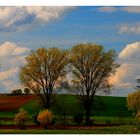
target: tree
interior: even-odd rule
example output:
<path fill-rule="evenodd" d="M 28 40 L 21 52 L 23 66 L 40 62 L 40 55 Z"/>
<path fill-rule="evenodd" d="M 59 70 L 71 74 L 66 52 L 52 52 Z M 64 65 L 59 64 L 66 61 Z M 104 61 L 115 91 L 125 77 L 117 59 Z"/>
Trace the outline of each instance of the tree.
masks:
<path fill-rule="evenodd" d="M 73 80 L 72 80 L 75 91 L 76 91 L 81 94 L 80 99 L 84 106 L 85 110 L 86 120 L 86 124 L 89 124 L 90 120 L 91 104 L 92 106 L 93 99 L 95 94 L 101 92 L 109 93 L 111 89 L 111 84 L 108 79 L 115 71 L 118 66 L 119 66 L 115 61 L 116 55 L 114 51 L 114 50 L 105 51 L 101 45 L 94 44 L 90 43 L 86 44 L 79 44 L 73 47 L 70 52 L 70 62 L 72 65 Z"/>
<path fill-rule="evenodd" d="M 137 114 L 138 111 L 140 111 L 140 91 L 136 91 L 136 92 L 129 94 L 128 93 L 127 102 L 127 106 L 129 110 L 132 110 Z"/>
<path fill-rule="evenodd" d="M 26 94 L 30 94 L 30 89 L 28 88 L 24 88 L 24 93 Z"/>
<path fill-rule="evenodd" d="M 44 107 L 45 108 L 49 109 L 53 103 L 54 102 L 54 98 L 57 93 L 61 88 L 61 81 L 65 76 L 66 72 L 67 58 L 67 51 L 56 48 L 40 48 L 35 51 L 32 51 L 30 55 L 26 57 L 27 64 L 25 66 L 21 67 L 20 74 L 20 79 L 23 84 L 30 89 L 36 94 L 38 95 L 43 103 Z"/>
<path fill-rule="evenodd" d="M 12 90 L 11 93 L 14 95 L 21 95 L 22 94 L 22 90 L 20 89 L 14 89 L 16 90 Z"/>
<path fill-rule="evenodd" d="M 140 90 L 137 91 L 128 95 L 127 100 L 127 106 L 129 110 L 133 110 L 134 112 L 135 118 L 137 123 L 140 123 Z"/>

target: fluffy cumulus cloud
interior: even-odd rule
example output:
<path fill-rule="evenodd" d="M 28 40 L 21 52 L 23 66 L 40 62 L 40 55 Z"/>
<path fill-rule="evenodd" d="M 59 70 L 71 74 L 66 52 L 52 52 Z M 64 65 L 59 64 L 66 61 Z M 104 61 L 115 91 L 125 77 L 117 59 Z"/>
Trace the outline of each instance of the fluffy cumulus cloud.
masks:
<path fill-rule="evenodd" d="M 12 42 L 6 42 L 0 45 L 0 76 L 0 90 L 1 88 L 3 92 L 8 92 L 12 90 L 12 89 L 19 88 L 21 86 L 18 79 L 19 79 L 19 72 L 20 66 L 24 65 L 26 63 L 25 58 L 25 57 L 28 53 L 29 55 L 30 49 L 23 47 L 20 46 Z"/>
<path fill-rule="evenodd" d="M 123 92 L 121 96 L 129 94 L 127 93 L 133 91 L 136 86 L 136 79 L 140 77 L 140 42 L 134 42 L 136 43 L 129 44 L 121 51 L 118 57 L 118 62 L 120 65 L 120 69 L 119 67 L 115 75 L 110 78 L 111 83 L 114 84 L 115 88 L 121 90 Z M 115 91 L 117 92 L 117 90 Z M 115 94 L 117 95 L 117 93 Z"/>
<path fill-rule="evenodd" d="M 26 29 L 28 29 L 35 26 L 46 24 L 51 21 L 58 19 L 63 16 L 66 12 L 74 8 L 75 7 L 68 6 L 70 7 L 63 6 L 65 7 L 59 6 L 55 6 L 51 7 L 51 6 L 46 7 L 42 6 L 29 6 L 27 7 L 0 7 L 0 30 L 7 31 L 11 30 L 14 31 L 22 31 Z"/>

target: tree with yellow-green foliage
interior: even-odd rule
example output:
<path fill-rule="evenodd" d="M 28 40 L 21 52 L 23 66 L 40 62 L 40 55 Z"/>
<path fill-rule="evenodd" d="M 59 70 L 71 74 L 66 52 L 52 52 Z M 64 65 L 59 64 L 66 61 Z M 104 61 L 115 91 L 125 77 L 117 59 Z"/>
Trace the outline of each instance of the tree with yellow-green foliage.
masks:
<path fill-rule="evenodd" d="M 73 85 L 76 92 L 81 95 L 80 98 L 85 108 L 86 124 L 90 124 L 90 118 L 91 108 L 95 94 L 102 92 L 109 93 L 110 91 L 112 86 L 108 79 L 111 75 L 115 72 L 119 65 L 115 62 L 116 54 L 114 50 L 110 50 L 106 51 L 104 50 L 103 46 L 95 44 L 89 43 L 85 44 L 79 44 L 73 47 L 70 52 L 70 60 L 69 60 L 72 66 L 73 80 Z"/>
<path fill-rule="evenodd" d="M 68 54 L 66 50 L 64 50 L 56 48 L 40 48 L 34 51 L 33 51 L 25 58 L 27 63 L 26 64 L 25 66 L 21 67 L 20 74 L 20 79 L 22 83 L 25 87 L 27 87 L 33 92 L 40 97 L 42 104 L 43 102 L 44 108 L 50 108 L 54 101 L 54 98 L 57 93 L 60 88 L 61 90 L 61 82 L 62 80 L 65 76 L 67 69 L 66 71 L 67 60 L 67 56 Z"/>
<path fill-rule="evenodd" d="M 135 115 L 136 122 L 138 122 L 139 124 L 140 120 L 140 91 L 139 90 L 134 93 L 129 94 L 127 98 L 127 106 L 129 110 L 133 110 Z"/>

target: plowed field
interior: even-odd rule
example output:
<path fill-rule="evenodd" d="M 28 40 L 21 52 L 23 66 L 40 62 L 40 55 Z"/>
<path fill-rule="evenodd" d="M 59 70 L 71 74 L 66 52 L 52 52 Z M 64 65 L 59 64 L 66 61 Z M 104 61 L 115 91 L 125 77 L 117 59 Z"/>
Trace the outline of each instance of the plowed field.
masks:
<path fill-rule="evenodd" d="M 15 110 L 19 108 L 23 105 L 32 100 L 36 98 L 36 96 L 32 95 L 21 95 L 23 96 L 19 95 L 20 96 L 16 95 L 9 96 L 7 95 L 0 95 L 0 111 L 6 111 L 4 112 L 9 111 Z"/>

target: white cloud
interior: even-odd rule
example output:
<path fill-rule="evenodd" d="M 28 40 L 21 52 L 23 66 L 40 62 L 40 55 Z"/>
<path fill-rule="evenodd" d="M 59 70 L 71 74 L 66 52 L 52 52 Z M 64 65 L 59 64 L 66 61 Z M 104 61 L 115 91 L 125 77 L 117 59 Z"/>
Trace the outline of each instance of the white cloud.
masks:
<path fill-rule="evenodd" d="M 125 33 L 129 33 L 140 34 L 140 23 L 133 23 L 129 24 L 125 24 L 120 26 L 119 28 L 119 32 L 120 34 Z"/>
<path fill-rule="evenodd" d="M 134 42 L 136 43 L 129 44 L 123 49 L 119 55 L 119 59 L 132 59 L 130 58 L 134 59 L 138 59 L 136 58 L 140 59 L 140 42 Z"/>
<path fill-rule="evenodd" d="M 131 33 L 136 34 L 140 34 L 140 23 L 130 23 L 132 24 L 128 23 L 130 24 L 125 24 L 120 26 L 119 31 L 119 33 L 122 33 L 120 34 L 125 33 L 129 33 L 130 34 Z M 130 13 L 139 14 L 140 12 L 140 6 L 124 6 L 126 7 L 121 7 L 120 10 Z"/>
<path fill-rule="evenodd" d="M 73 9 L 75 7 L 68 6 L 70 7 L 62 6 L 55 6 L 51 7 L 51 6 L 46 7 L 42 6 L 30 6 L 26 7 L 0 7 L 0 30 L 9 31 L 9 30 L 16 31 L 22 31 L 29 28 L 40 25 L 46 24 L 51 21 L 56 20 L 63 16 L 66 12 Z"/>
<path fill-rule="evenodd" d="M 0 89 L 2 89 L 4 91 L 8 91 L 8 92 L 16 88 L 21 87 L 21 86 L 18 79 L 19 79 L 19 72 L 20 66 L 24 65 L 26 63 L 25 61 L 25 57 L 30 51 L 30 49 L 23 47 L 19 46 L 16 44 L 12 42 L 6 42 L 0 45 L 0 66 L 1 64 L 0 71 Z"/>
<path fill-rule="evenodd" d="M 106 6 L 98 8 L 98 11 L 101 12 L 110 13 L 118 11 L 121 11 L 129 13 L 139 14 L 140 12 L 140 6 L 131 6 L 117 7 Z M 130 23 L 124 24 L 119 27 L 119 32 L 120 34 L 127 33 L 140 34 L 140 22 L 138 23 Z"/>
<path fill-rule="evenodd" d="M 114 12 L 118 10 L 118 8 L 109 6 L 106 6 L 98 8 L 98 11 L 101 12 L 111 13 Z"/>
<path fill-rule="evenodd" d="M 119 7 L 115 6 L 117 7 L 109 6 L 102 6 L 104 7 L 99 7 L 98 10 L 100 12 L 105 12 L 110 13 L 118 11 L 122 11 L 130 13 L 140 13 L 140 7 L 138 6 L 127 6 Z"/>
<path fill-rule="evenodd" d="M 127 6 L 120 8 L 120 9 L 126 12 L 133 13 L 140 13 L 140 7 L 138 6 Z"/>
<path fill-rule="evenodd" d="M 130 91 L 134 90 L 134 89 L 136 86 L 136 80 L 140 75 L 140 42 L 134 42 L 136 43 L 132 43 L 127 45 L 126 46 L 120 53 L 118 57 L 118 64 L 119 62 L 121 66 L 118 69 L 115 75 L 110 78 L 110 82 L 114 84 L 114 85 L 117 89 L 121 89 L 125 92 L 127 89 L 127 92 Z M 126 93 L 127 96 L 128 93 Z"/>
<path fill-rule="evenodd" d="M 14 43 L 12 42 L 6 42 L 0 45 L 0 57 L 7 56 L 9 56 L 9 53 L 11 53 L 11 55 L 17 55 L 21 54 L 25 54 L 30 50 L 28 48 L 20 47 Z"/>
<path fill-rule="evenodd" d="M 18 68 L 16 67 L 17 68 L 13 68 L 6 70 L 0 72 L 0 78 L 1 82 L 3 80 L 10 79 L 8 78 L 14 75 L 14 74 L 18 72 Z"/>

